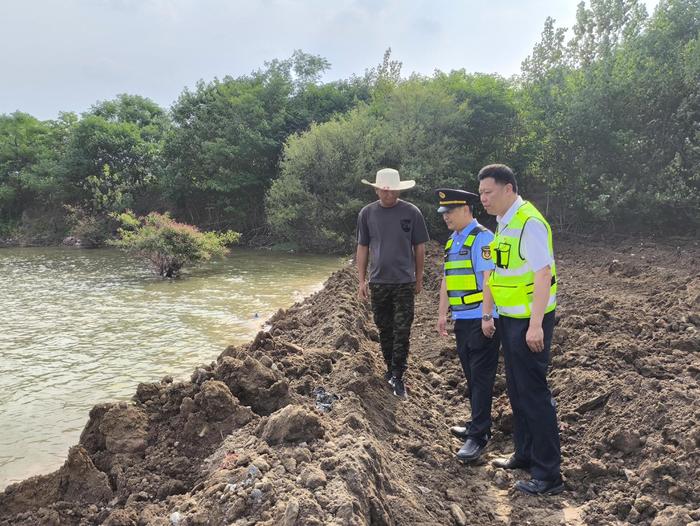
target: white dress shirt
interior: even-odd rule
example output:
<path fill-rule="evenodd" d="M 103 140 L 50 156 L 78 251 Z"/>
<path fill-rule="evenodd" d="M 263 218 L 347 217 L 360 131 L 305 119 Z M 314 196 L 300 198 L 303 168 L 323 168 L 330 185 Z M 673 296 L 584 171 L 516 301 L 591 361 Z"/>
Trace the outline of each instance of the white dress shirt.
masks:
<path fill-rule="evenodd" d="M 525 263 L 534 273 L 548 266 L 551 267 L 554 262 L 553 255 L 549 249 L 548 236 L 547 229 L 543 222 L 535 218 L 530 218 L 524 225 L 521 241 L 521 253 L 525 260 Z M 519 195 L 515 201 L 503 216 L 497 216 L 498 230 L 505 228 L 515 214 L 519 207 L 523 205 L 525 201 Z"/>

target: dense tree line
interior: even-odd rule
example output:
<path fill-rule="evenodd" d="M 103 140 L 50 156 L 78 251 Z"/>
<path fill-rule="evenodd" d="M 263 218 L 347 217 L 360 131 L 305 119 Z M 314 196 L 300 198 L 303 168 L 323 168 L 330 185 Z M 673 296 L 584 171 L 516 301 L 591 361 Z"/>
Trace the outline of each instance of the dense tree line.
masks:
<path fill-rule="evenodd" d="M 459 71 L 401 77 L 401 65 L 387 53 L 380 65 L 348 80 L 325 83 L 318 81 L 329 65 L 325 59 L 298 51 L 287 60 L 275 60 L 246 76 L 203 82 L 184 92 L 168 111 L 140 96 L 125 95 L 97 104 L 84 115 L 64 114 L 54 121 L 41 121 L 22 113 L 0 116 L 0 236 L 59 236 L 75 225 L 110 231 L 109 215 L 129 209 L 138 214 L 160 211 L 203 228 L 235 229 L 250 238 L 263 233 L 310 250 L 346 250 L 351 246 L 358 209 L 373 197 L 371 189 L 359 183 L 383 166 L 395 167 L 419 184 L 409 198 L 424 210 L 431 229 L 440 228 L 440 219 L 434 212 L 433 189 L 439 186 L 476 187 L 475 174 L 482 165 L 500 160 L 516 168 L 524 195 L 534 200 L 560 229 L 697 232 L 700 218 L 700 0 L 661 0 L 652 17 L 638 0 L 593 0 L 580 4 L 575 25 L 569 32 L 547 19 L 540 41 L 523 63 L 521 74 L 511 79 Z"/>

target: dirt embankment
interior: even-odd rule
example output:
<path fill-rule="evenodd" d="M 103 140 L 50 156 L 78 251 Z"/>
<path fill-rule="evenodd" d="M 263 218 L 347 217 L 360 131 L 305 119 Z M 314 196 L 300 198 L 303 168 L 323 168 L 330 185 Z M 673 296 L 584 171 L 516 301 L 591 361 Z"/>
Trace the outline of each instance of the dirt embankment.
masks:
<path fill-rule="evenodd" d="M 369 309 L 355 298 L 356 280 L 350 268 L 334 273 L 322 291 L 272 318 L 270 331 L 260 333 L 250 345 L 228 348 L 216 361 L 195 370 L 189 382 L 164 381 L 140 385 L 131 404 L 98 404 L 61 470 L 14 485 L 0 495 L 0 525 L 69 524 L 148 525 L 261 524 L 265 525 L 560 524 L 700 524 L 700 275 L 700 246 L 691 240 L 677 247 L 650 243 L 580 243 L 571 241 L 557 243 L 561 298 L 553 352 L 551 384 L 558 403 L 567 491 L 560 496 L 540 499 L 512 493 L 511 485 L 526 473 L 510 473 L 491 467 L 487 460 L 511 451 L 511 420 L 501 365 L 494 395 L 494 435 L 482 464 L 464 467 L 453 459 L 460 443 L 449 435 L 448 426 L 465 421 L 469 413 L 462 374 L 450 338 L 439 338 L 434 330 L 441 249 L 435 245 L 430 248 L 425 291 L 419 296 L 412 340 L 407 403 L 395 398 L 382 378 L 383 366 Z"/>

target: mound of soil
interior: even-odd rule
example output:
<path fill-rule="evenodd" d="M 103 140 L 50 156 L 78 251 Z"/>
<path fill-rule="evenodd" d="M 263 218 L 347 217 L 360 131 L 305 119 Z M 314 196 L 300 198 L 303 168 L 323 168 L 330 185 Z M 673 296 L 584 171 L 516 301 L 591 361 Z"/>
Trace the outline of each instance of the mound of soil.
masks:
<path fill-rule="evenodd" d="M 557 243 L 560 295 L 550 380 L 558 405 L 567 491 L 558 497 L 534 498 L 513 493 L 514 479 L 527 475 L 493 468 L 488 460 L 511 452 L 512 420 L 501 366 L 494 391 L 494 436 L 481 463 L 469 467 L 456 462 L 454 454 L 461 444 L 448 433 L 449 426 L 465 422 L 470 411 L 453 339 L 439 337 L 435 329 L 441 248 L 431 244 L 425 290 L 418 296 L 407 382 L 409 398 L 405 403 L 393 396 L 383 377 L 383 364 L 369 307 L 356 299 L 356 276 L 350 267 L 333 274 L 321 291 L 275 316 L 250 344 L 226 349 L 216 361 L 196 369 L 187 383 L 168 379 L 139 386 L 132 402 L 94 406 L 80 440 L 60 470 L 10 486 L 0 496 L 0 525 L 66 524 L 71 525 L 274 525 L 625 524 L 700 524 L 700 275 L 700 246 L 688 240 L 678 247 L 647 242 L 611 245 L 573 240 Z"/>

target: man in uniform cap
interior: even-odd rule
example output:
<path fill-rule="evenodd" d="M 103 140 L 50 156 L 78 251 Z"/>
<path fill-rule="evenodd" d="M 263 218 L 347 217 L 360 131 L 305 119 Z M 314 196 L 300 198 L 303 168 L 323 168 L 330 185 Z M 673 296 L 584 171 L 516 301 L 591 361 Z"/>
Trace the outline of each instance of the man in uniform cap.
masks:
<path fill-rule="evenodd" d="M 448 308 L 455 323 L 456 348 L 467 382 L 467 390 L 471 407 L 471 421 L 465 425 L 451 428 L 451 432 L 466 441 L 456 455 L 459 460 L 466 463 L 473 462 L 479 458 L 490 437 L 492 394 L 498 359 L 499 339 L 497 334 L 491 334 L 487 337 L 482 331 L 482 319 L 491 320 L 495 314 L 493 301 L 488 291 L 484 287 L 494 266 L 488 248 L 494 236 L 473 217 L 473 205 L 479 201 L 479 196 L 470 192 L 454 189 L 438 189 L 436 193 L 440 204 L 438 210 L 452 234 L 445 245 L 444 275 L 441 286 L 437 328 L 440 335 L 447 336 L 446 328 Z"/>
<path fill-rule="evenodd" d="M 374 187 L 378 200 L 364 207 L 359 213 L 357 227 L 357 251 L 356 258 L 359 282 L 358 297 L 365 302 L 371 292 L 371 304 L 375 322 L 379 332 L 380 344 L 386 367 L 385 379 L 389 382 L 395 395 L 405 400 L 407 395 L 404 379 L 408 359 L 410 331 L 414 316 L 415 295 L 422 289 L 424 267 L 425 245 L 429 238 L 424 219 L 419 209 L 414 205 L 398 198 L 401 191 L 415 186 L 415 181 L 401 181 L 398 170 L 387 168 L 378 170 L 374 184 L 363 179 L 363 183 Z M 370 268 L 368 285 L 366 281 L 368 262 Z"/>

